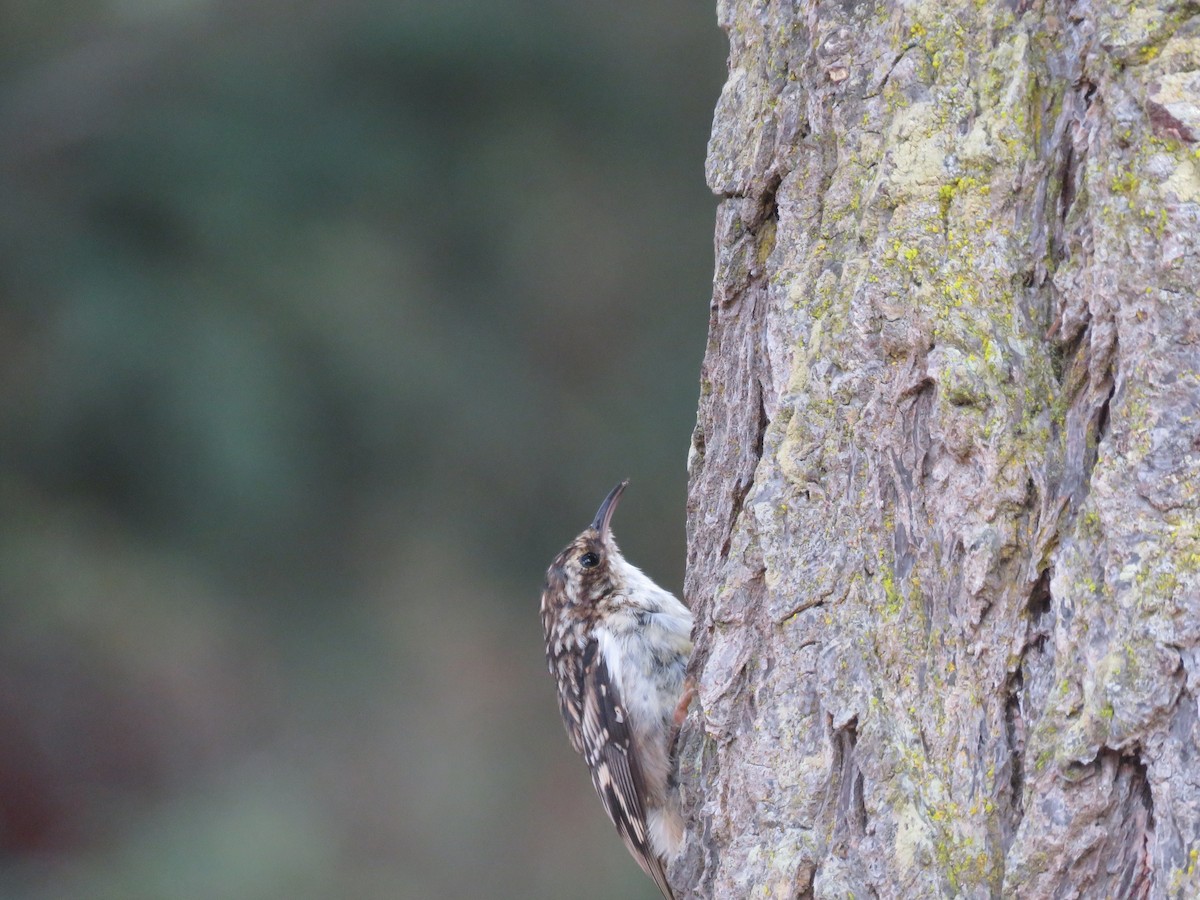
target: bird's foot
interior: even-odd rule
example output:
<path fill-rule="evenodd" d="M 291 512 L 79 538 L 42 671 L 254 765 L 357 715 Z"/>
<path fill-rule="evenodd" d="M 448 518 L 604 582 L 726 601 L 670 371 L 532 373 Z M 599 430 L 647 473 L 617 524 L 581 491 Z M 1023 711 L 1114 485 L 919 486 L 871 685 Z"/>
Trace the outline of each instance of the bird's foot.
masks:
<path fill-rule="evenodd" d="M 673 714 L 673 722 L 676 728 L 680 728 L 685 720 L 690 705 L 698 692 L 693 679 L 690 676 L 685 682 L 684 690 Z"/>

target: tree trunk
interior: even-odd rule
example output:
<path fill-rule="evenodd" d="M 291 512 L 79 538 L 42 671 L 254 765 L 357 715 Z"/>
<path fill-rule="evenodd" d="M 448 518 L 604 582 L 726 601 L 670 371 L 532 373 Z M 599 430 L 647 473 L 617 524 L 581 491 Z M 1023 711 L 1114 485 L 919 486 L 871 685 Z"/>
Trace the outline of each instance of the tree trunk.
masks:
<path fill-rule="evenodd" d="M 690 471 L 687 597 L 697 616 L 697 699 L 679 740 L 681 779 L 690 820 L 687 850 L 671 871 L 681 897 L 1200 897 L 1200 514 L 1200 307 L 1200 7 L 1193 1 L 1144 6 L 1109 0 L 866 4 L 721 0 L 718 13 L 731 41 L 730 75 L 718 105 L 706 172 L 719 204 L 714 295 Z"/>

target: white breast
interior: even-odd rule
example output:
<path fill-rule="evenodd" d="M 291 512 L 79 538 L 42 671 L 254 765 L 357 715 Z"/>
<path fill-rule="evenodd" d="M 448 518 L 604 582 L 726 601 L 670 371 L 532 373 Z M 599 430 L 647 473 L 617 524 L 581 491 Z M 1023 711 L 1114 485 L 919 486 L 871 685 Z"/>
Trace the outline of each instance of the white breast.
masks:
<path fill-rule="evenodd" d="M 692 614 L 678 599 L 657 585 L 635 567 L 622 560 L 621 581 L 624 589 L 619 612 L 609 617 L 602 629 L 598 629 L 599 644 L 612 678 L 617 685 L 635 730 L 639 737 L 661 730 L 670 718 L 682 692 L 685 668 L 692 649 L 691 637 Z"/>

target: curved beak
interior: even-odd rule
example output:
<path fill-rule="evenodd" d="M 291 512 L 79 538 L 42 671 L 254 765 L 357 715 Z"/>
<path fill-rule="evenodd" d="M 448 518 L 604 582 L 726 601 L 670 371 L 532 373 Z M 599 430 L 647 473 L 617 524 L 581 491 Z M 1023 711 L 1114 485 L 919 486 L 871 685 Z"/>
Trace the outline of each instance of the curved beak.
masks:
<path fill-rule="evenodd" d="M 622 493 L 629 483 L 627 479 L 617 484 L 604 499 L 597 512 L 591 527 L 597 531 L 602 538 L 607 538 L 611 519 Z"/>

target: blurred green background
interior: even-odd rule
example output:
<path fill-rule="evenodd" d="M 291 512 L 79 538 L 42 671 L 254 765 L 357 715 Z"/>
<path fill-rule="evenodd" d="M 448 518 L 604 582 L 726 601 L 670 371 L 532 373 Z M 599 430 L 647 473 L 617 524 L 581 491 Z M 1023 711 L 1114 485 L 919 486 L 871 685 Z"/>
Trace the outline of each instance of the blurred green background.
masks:
<path fill-rule="evenodd" d="M 701 171 L 709 125 L 724 73 L 725 43 L 710 5 L 678 0 L 596 3 L 337 0 L 0 0 L 0 832 L 0 898 L 597 898 L 658 896 L 621 847 L 563 733 L 543 657 L 537 607 L 542 571 L 622 476 L 633 480 L 614 527 L 630 557 L 672 590 L 682 584 L 685 470 L 708 314 L 713 208 Z"/>

